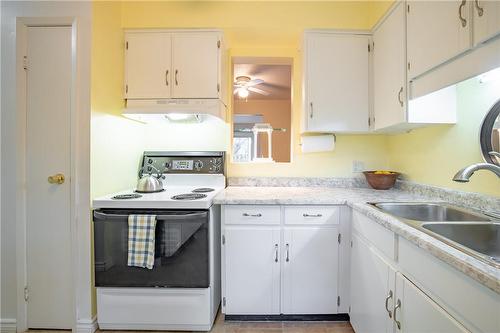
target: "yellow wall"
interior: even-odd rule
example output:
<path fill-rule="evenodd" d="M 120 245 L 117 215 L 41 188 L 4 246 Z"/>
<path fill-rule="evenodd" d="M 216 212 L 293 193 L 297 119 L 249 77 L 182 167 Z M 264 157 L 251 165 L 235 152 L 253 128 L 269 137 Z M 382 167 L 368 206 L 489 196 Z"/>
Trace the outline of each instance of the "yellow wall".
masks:
<path fill-rule="evenodd" d="M 493 195 L 500 197 L 500 184 L 498 178 L 491 172 L 480 171 L 475 173 L 468 183 L 459 183 L 451 181 L 453 176 L 460 168 L 483 161 L 479 147 L 479 130 L 482 119 L 494 102 L 500 99 L 500 81 L 495 81 L 484 83 L 480 83 L 478 78 L 472 78 L 457 85 L 458 122 L 454 125 L 440 126 L 418 129 L 406 134 L 402 134 L 389 137 L 390 167 L 394 169 L 403 172 L 408 179 L 417 182 L 465 191 L 476 192 Z"/>

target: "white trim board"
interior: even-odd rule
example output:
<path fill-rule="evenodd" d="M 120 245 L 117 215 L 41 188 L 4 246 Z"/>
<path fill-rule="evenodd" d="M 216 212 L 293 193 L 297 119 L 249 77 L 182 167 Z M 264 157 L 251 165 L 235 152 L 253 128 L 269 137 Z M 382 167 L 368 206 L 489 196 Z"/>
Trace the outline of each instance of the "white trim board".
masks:
<path fill-rule="evenodd" d="M 17 323 L 16 319 L 0 319 L 0 333 L 16 333 L 17 327 Z"/>

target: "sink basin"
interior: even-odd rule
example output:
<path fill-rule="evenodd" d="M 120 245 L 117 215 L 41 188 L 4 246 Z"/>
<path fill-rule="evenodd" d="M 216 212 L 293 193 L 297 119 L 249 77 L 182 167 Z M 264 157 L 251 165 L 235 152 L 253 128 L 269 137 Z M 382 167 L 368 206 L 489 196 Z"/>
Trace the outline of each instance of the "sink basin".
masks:
<path fill-rule="evenodd" d="M 473 213 L 460 208 L 445 204 L 431 203 L 373 203 L 374 206 L 385 212 L 395 216 L 410 220 L 427 222 L 454 221 L 452 222 L 461 221 L 490 221 L 489 217 Z"/>
<path fill-rule="evenodd" d="M 480 253 L 499 264 L 500 262 L 500 224 L 496 223 L 422 223 L 422 228 Z"/>

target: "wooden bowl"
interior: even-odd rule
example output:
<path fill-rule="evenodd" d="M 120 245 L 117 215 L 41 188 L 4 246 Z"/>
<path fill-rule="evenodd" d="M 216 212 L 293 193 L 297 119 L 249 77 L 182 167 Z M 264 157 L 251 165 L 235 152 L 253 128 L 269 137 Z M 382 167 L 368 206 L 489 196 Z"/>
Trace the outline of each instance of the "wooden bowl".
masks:
<path fill-rule="evenodd" d="M 376 174 L 375 171 L 364 171 L 363 173 L 365 176 L 368 183 L 373 189 L 380 190 L 387 190 L 393 187 L 397 179 L 400 174 L 396 172 L 392 172 L 392 170 L 390 174 Z"/>

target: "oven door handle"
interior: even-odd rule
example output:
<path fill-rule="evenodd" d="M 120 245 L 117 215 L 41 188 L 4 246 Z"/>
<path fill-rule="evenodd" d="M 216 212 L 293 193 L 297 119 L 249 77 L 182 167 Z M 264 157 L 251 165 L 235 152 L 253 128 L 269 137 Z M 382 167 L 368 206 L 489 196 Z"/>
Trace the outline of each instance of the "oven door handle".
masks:
<path fill-rule="evenodd" d="M 201 218 L 207 216 L 208 212 L 194 212 L 194 213 L 174 215 L 156 215 L 156 221 L 175 220 L 181 220 L 189 218 Z M 101 212 L 94 211 L 94 220 L 110 220 L 114 221 L 126 219 L 127 220 L 129 215 L 121 214 L 109 214 Z M 155 214 L 150 214 L 153 215 Z"/>

